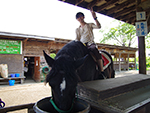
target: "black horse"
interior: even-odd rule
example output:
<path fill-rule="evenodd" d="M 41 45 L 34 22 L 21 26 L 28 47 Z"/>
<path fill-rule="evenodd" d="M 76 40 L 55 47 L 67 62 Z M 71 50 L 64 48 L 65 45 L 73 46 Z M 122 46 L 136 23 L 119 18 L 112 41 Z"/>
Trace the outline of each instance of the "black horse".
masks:
<path fill-rule="evenodd" d="M 65 45 L 57 54 L 55 58 L 56 59 L 53 59 L 44 52 L 44 54 L 46 61 L 51 68 L 52 68 L 50 72 L 47 76 L 46 79 L 46 83 L 48 82 L 52 89 L 52 96 L 51 103 L 53 103 L 56 108 L 57 112 L 56 110 L 57 113 L 58 109 L 61 110 L 68 112 L 71 110 L 75 96 L 77 83 L 81 81 L 88 81 L 100 79 L 104 79 L 103 78 L 102 76 L 99 76 L 96 63 L 93 59 L 94 58 L 90 55 L 88 50 L 86 46 L 84 46 L 81 42 L 77 41 L 71 41 L 71 42 Z M 111 59 L 111 63 L 109 65 L 104 71 L 105 75 L 108 75 L 105 77 L 109 77 L 113 78 L 115 73 L 114 72 L 113 68 L 113 64 L 111 56 L 106 52 L 105 52 L 110 58 Z"/>

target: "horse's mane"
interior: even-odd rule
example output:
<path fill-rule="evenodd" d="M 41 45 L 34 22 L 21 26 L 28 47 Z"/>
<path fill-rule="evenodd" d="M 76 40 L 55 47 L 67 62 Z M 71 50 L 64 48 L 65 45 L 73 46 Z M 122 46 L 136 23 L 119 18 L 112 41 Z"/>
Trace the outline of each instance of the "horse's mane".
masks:
<path fill-rule="evenodd" d="M 58 58 L 63 56 L 66 57 L 68 56 L 69 57 L 73 59 L 74 60 L 75 60 L 84 56 L 88 53 L 88 51 L 86 47 L 79 41 L 72 41 L 70 42 L 64 46 L 61 50 L 59 50 L 55 58 L 55 59 L 59 59 Z"/>
<path fill-rule="evenodd" d="M 63 70 L 66 74 L 66 76 L 70 78 L 69 76 L 72 76 L 73 80 L 75 78 L 73 77 L 77 77 L 73 75 L 76 73 L 73 73 L 73 71 L 75 67 L 74 68 L 74 63 L 73 63 L 74 61 L 79 59 L 85 56 L 88 52 L 87 48 L 80 42 L 78 41 L 72 41 L 68 43 L 60 50 L 58 52 L 56 55 L 55 59 L 55 63 L 54 63 L 52 68 L 54 68 L 50 71 L 50 75 L 46 77 L 46 80 L 48 83 L 49 79 L 49 78 L 52 74 L 52 76 L 56 75 L 57 72 Z"/>

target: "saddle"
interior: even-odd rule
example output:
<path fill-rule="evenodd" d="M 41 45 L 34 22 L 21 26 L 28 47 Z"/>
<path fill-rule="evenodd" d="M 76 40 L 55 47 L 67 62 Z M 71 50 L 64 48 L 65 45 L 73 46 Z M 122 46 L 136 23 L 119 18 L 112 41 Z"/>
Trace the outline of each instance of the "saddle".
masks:
<path fill-rule="evenodd" d="M 111 62 L 111 60 L 109 56 L 105 53 L 104 53 L 102 50 L 100 54 L 102 55 L 103 63 L 104 66 L 103 67 L 104 70 L 108 67 Z"/>

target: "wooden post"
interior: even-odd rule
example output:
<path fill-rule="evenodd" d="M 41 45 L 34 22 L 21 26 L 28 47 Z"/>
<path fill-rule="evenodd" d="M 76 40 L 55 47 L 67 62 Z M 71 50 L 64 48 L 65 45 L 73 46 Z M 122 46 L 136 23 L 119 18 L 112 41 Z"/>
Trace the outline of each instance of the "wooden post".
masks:
<path fill-rule="evenodd" d="M 127 69 L 129 72 L 129 52 L 127 56 L 128 57 L 127 60 L 128 69 Z"/>
<path fill-rule="evenodd" d="M 121 57 L 121 53 L 119 53 L 119 71 L 121 71 L 121 61 L 120 63 Z"/>
<path fill-rule="evenodd" d="M 135 64 L 135 68 L 137 71 L 136 59 L 136 52 L 135 54 L 135 58 L 134 59 Z"/>
<path fill-rule="evenodd" d="M 138 44 L 139 52 L 138 50 L 139 54 L 139 74 L 146 74 L 146 61 L 145 48 L 145 36 L 139 36 L 138 39 Z M 141 2 L 141 0 L 136 0 L 137 4 L 137 12 L 141 11 L 143 10 L 139 7 L 138 6 Z"/>

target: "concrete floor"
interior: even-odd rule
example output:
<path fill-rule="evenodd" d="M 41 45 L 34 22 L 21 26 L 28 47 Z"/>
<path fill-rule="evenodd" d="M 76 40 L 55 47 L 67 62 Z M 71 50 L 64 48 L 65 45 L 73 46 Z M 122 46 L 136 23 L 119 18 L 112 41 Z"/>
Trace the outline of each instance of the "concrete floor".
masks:
<path fill-rule="evenodd" d="M 15 84 L 14 86 L 4 85 L 0 85 L 0 97 L 5 103 L 7 108 L 7 106 L 13 106 L 23 104 L 34 103 L 45 97 L 47 97 L 51 95 L 51 89 L 48 84 L 46 85 L 43 83 L 37 83 L 32 80 L 26 80 L 24 84 Z M 139 73 L 138 70 L 132 70 L 128 71 L 124 71 L 118 72 L 116 70 L 115 74 L 116 72 L 116 77 L 128 76 L 132 74 L 137 74 Z M 20 110 L 22 111 L 18 111 L 10 112 L 11 113 L 27 113 L 27 110 Z M 150 71 L 148 71 L 147 74 L 150 74 Z"/>

